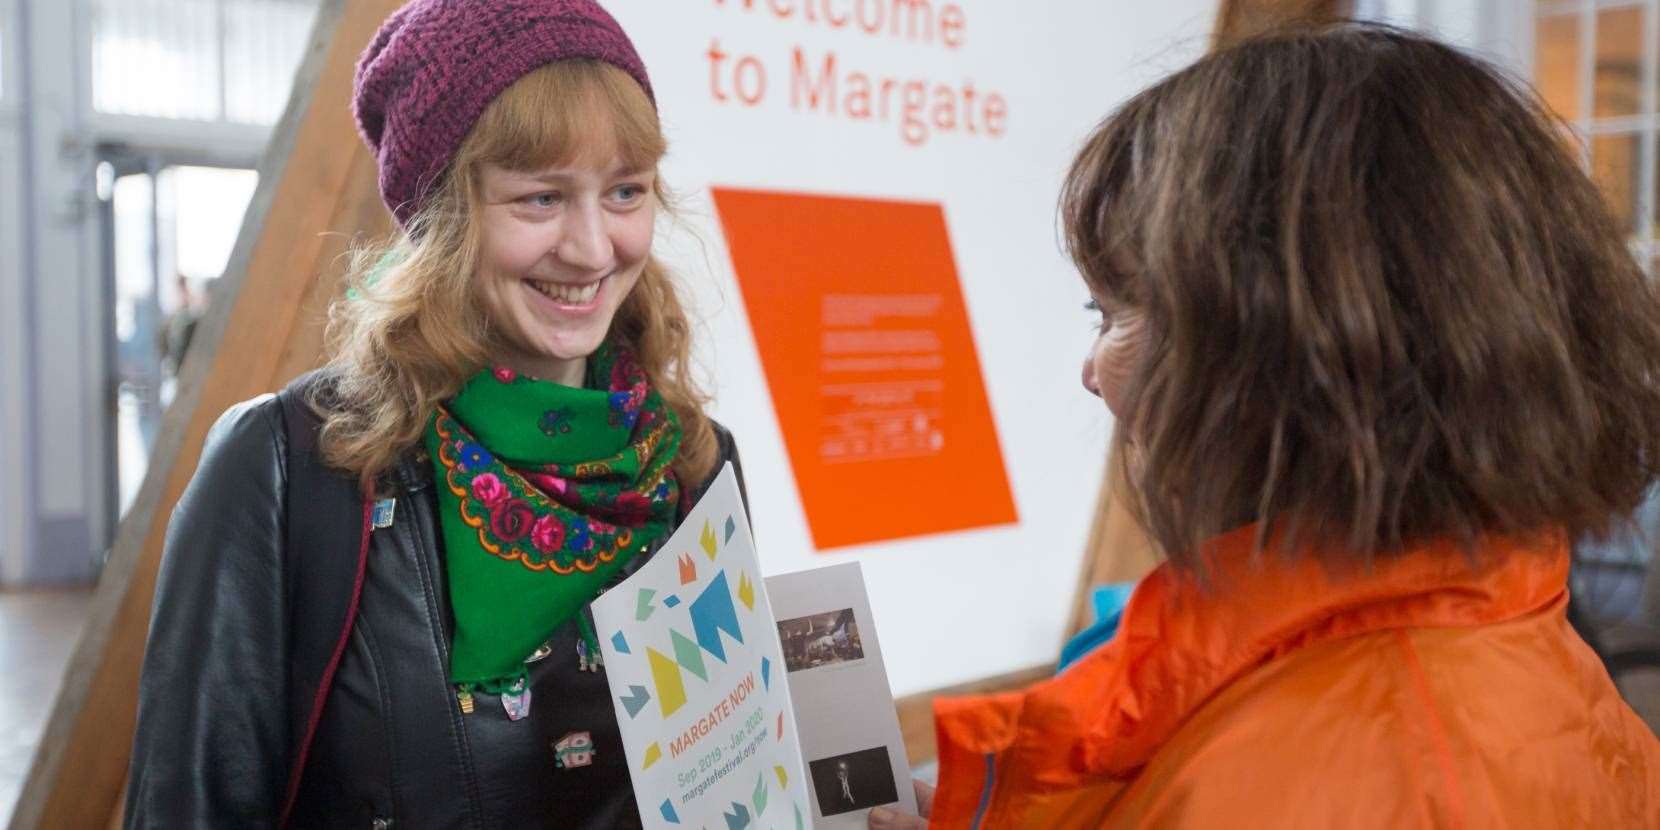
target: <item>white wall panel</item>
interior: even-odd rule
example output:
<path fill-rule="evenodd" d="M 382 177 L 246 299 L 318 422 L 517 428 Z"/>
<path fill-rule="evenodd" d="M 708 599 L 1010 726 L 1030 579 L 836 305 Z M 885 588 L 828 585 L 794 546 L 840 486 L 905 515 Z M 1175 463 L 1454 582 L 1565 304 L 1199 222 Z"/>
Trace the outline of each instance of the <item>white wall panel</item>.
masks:
<path fill-rule="evenodd" d="M 688 231 L 669 240 L 674 262 L 693 287 L 708 325 L 702 353 L 719 387 L 715 414 L 739 436 L 765 570 L 778 573 L 855 559 L 864 567 L 897 695 L 1052 661 L 1063 639 L 1112 425 L 1103 406 L 1079 387 L 1079 368 L 1092 333 L 1082 284 L 1059 250 L 1054 208 L 1064 169 L 1090 127 L 1127 96 L 1204 52 L 1216 11 L 1215 0 L 1145 3 L 962 1 L 967 40 L 955 50 L 823 26 L 823 0 L 812 0 L 820 21 L 807 20 L 802 2 L 607 2 L 634 38 L 648 65 L 672 145 L 664 176 L 676 191 L 689 195 Z M 704 196 L 710 185 L 943 203 L 989 397 L 1020 520 L 1019 525 L 901 540 L 827 552 L 815 551 L 714 208 Z M 1008 132 L 1002 139 L 940 134 L 915 147 L 903 140 L 895 123 L 854 122 L 791 106 L 791 55 L 798 46 L 812 63 L 833 51 L 844 70 L 949 84 L 969 80 L 1008 99 Z M 710 47 L 716 42 L 728 55 L 728 72 L 743 54 L 757 57 L 769 74 L 769 91 L 755 107 L 716 100 L 711 91 Z M 831 9 L 852 9 L 852 0 L 832 0 Z M 772 7 L 794 10 L 790 19 L 777 19 Z"/>

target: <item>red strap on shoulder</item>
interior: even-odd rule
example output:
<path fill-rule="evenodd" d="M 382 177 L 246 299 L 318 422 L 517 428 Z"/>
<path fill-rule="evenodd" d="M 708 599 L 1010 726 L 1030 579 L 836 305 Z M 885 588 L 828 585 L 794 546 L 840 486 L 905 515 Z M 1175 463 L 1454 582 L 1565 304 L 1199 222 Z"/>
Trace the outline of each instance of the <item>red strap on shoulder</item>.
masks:
<path fill-rule="evenodd" d="M 288 778 L 288 786 L 278 827 L 283 829 L 288 826 L 300 788 L 301 778 L 339 663 L 347 646 L 355 621 L 364 582 L 371 538 L 374 501 L 371 493 L 364 493 L 363 501 L 360 542 L 353 586 L 343 625 L 314 697 L 304 736 L 295 754 Z"/>

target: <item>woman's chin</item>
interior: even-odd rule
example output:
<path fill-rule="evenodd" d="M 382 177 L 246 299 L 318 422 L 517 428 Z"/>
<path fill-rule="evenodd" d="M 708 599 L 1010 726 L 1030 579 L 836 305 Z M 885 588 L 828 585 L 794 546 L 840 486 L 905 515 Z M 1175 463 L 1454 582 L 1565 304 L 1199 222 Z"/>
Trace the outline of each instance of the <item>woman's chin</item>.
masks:
<path fill-rule="evenodd" d="M 539 355 L 548 360 L 564 362 L 587 359 L 597 352 L 604 340 L 604 332 L 595 335 L 577 338 L 563 337 L 556 340 L 546 341 L 538 351 Z"/>
<path fill-rule="evenodd" d="M 514 354 L 505 357 L 500 361 L 534 377 L 546 379 L 559 379 L 571 364 L 584 361 L 598 350 L 604 339 L 603 333 L 595 336 L 573 338 L 568 336 L 540 340 L 512 350 Z"/>

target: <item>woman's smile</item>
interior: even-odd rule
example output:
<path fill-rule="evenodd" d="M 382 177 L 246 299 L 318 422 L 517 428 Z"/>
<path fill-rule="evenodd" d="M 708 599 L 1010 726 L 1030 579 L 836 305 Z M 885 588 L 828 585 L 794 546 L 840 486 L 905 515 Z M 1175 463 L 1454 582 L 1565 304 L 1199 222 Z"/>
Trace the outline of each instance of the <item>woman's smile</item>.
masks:
<path fill-rule="evenodd" d="M 526 278 L 521 282 L 531 289 L 535 306 L 549 309 L 558 314 L 575 315 L 591 313 L 601 306 L 601 294 L 609 282 L 609 277 L 602 277 L 598 280 L 576 283 Z"/>

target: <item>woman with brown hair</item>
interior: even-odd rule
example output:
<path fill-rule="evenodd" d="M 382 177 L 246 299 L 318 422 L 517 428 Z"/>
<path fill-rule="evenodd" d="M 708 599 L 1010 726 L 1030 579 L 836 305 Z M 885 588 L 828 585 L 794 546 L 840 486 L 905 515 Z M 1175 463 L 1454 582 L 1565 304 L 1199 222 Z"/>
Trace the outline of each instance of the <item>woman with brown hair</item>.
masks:
<path fill-rule="evenodd" d="M 171 522 L 144 667 L 126 820 L 129 826 L 323 826 L 620 827 L 641 825 L 587 604 L 653 554 L 736 448 L 704 412 L 705 399 L 689 374 L 690 325 L 671 276 L 651 255 L 663 189 L 656 170 L 666 148 L 646 70 L 621 27 L 593 0 L 414 0 L 389 18 L 358 64 L 354 102 L 359 128 L 378 161 L 382 195 L 401 228 L 390 243 L 360 252 L 348 295 L 333 307 L 331 362 L 281 393 L 232 408 L 210 434 L 200 467 Z"/>
<path fill-rule="evenodd" d="M 1100 315 L 1100 336 L 1084 367 L 1084 384 L 1111 408 L 1143 522 L 1169 559 L 1138 586 L 1115 638 L 1056 677 L 1021 693 L 937 703 L 940 777 L 931 812 L 936 827 L 981 827 L 1639 827 L 1660 820 L 1660 744 L 1617 694 L 1601 664 L 1564 619 L 1570 538 L 1606 531 L 1660 474 L 1660 305 L 1566 138 L 1530 93 L 1457 50 L 1396 30 L 1346 25 L 1254 39 L 1209 56 L 1127 102 L 1090 136 L 1068 176 L 1061 205 L 1067 241 Z"/>

